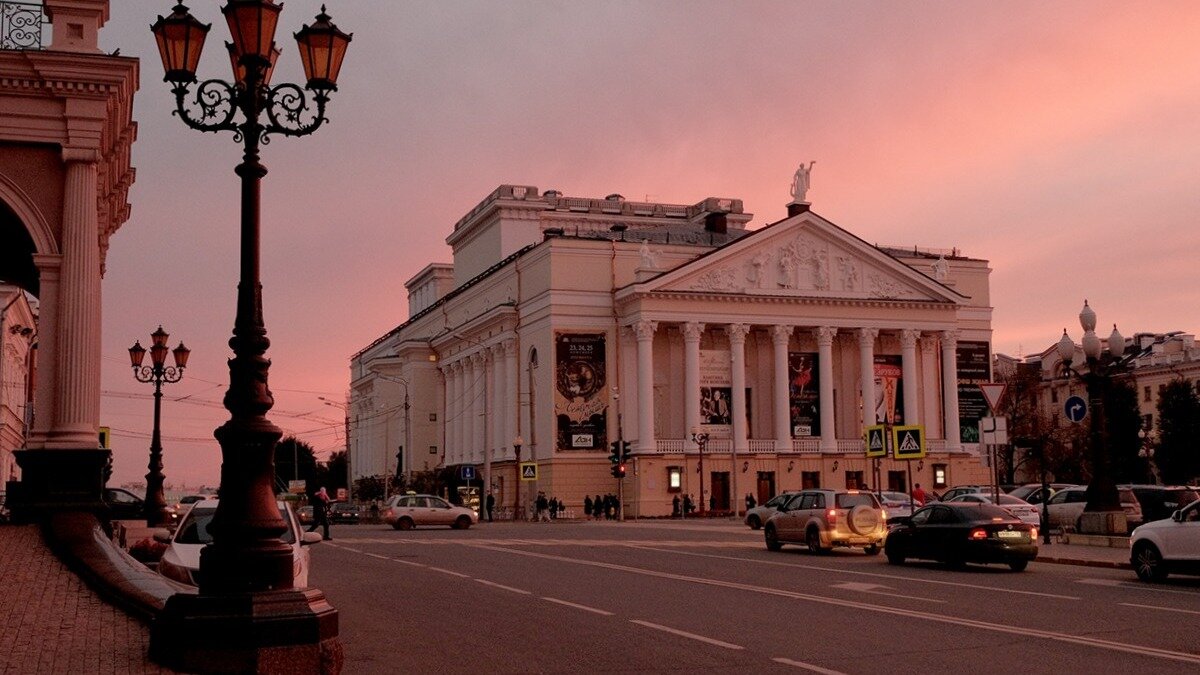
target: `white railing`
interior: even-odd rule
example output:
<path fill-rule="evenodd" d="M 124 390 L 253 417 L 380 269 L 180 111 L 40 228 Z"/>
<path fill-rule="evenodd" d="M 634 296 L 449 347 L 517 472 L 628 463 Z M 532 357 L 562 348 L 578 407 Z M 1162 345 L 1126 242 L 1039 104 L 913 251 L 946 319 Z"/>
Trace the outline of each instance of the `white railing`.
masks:
<path fill-rule="evenodd" d="M 865 454 L 864 444 L 862 439 L 837 439 L 836 452 L 844 454 Z"/>
<path fill-rule="evenodd" d="M 792 440 L 792 444 L 791 451 L 796 453 L 809 454 L 820 454 L 820 438 L 798 438 Z"/>
<path fill-rule="evenodd" d="M 748 442 L 750 453 L 770 453 L 775 451 L 775 440 L 751 439 Z"/>
<path fill-rule="evenodd" d="M 748 439 L 748 452 L 756 454 L 794 454 L 821 455 L 820 438 L 793 438 L 790 446 L 777 451 L 775 439 Z M 690 440 L 680 439 L 661 439 L 656 439 L 656 454 L 696 454 L 696 447 Z M 852 438 L 850 439 L 837 439 L 835 449 L 827 454 L 860 455 L 865 452 L 862 438 Z M 705 454 L 729 454 L 731 450 L 731 438 L 717 438 L 708 440 L 705 450 Z M 926 439 L 926 449 L 928 453 L 944 453 L 948 446 L 944 439 Z M 976 443 L 962 443 L 962 450 L 972 454 L 980 454 L 980 445 Z"/>
<path fill-rule="evenodd" d="M 656 439 L 656 452 L 660 454 L 670 454 L 683 453 L 685 450 L 685 443 L 683 439 Z"/>

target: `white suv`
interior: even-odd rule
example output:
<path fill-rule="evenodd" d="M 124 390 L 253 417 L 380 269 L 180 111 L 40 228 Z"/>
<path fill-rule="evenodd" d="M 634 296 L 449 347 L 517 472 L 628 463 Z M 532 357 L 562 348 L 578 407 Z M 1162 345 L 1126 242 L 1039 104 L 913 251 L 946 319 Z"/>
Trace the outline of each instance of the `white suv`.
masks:
<path fill-rule="evenodd" d="M 1137 527 L 1131 534 L 1131 563 L 1138 577 L 1144 581 L 1162 581 L 1171 572 L 1200 575 L 1200 499 L 1175 512 L 1170 519 L 1154 521 Z"/>
<path fill-rule="evenodd" d="M 765 543 L 769 550 L 778 551 L 784 543 L 804 543 L 813 554 L 825 552 L 836 546 L 849 547 L 862 546 L 868 555 L 878 555 L 886 537 L 886 513 L 873 493 L 855 490 L 814 489 L 801 491 L 779 508 L 778 513 L 770 517 L 764 528 Z"/>

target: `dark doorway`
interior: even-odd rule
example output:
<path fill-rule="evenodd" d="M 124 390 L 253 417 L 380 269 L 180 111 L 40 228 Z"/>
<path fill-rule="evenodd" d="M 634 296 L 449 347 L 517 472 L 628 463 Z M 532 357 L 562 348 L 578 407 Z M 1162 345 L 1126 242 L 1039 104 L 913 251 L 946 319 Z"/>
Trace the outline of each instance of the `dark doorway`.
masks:
<path fill-rule="evenodd" d="M 801 471 L 801 485 L 802 489 L 819 489 L 821 486 L 820 475 L 820 471 Z"/>
<path fill-rule="evenodd" d="M 888 490 L 907 494 L 909 491 L 907 487 L 907 471 L 888 471 Z"/>
<path fill-rule="evenodd" d="M 768 472 L 760 471 L 757 475 L 756 500 L 760 504 L 764 503 L 776 495 L 775 472 Z"/>
<path fill-rule="evenodd" d="M 711 487 L 710 506 L 714 509 L 720 511 L 728 511 L 730 508 L 730 476 L 728 472 L 711 472 Z"/>
<path fill-rule="evenodd" d="M 38 297 L 39 292 L 39 280 L 38 271 L 33 262 L 33 256 L 36 251 L 33 241 L 22 222 L 3 201 L 0 201 L 0 281 L 12 283 Z"/>

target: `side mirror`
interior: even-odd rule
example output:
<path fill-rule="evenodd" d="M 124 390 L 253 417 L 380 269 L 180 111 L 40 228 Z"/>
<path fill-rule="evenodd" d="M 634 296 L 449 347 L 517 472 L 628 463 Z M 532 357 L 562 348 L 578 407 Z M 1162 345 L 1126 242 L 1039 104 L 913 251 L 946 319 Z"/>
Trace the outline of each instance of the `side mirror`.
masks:
<path fill-rule="evenodd" d="M 1182 510 L 1176 510 L 1172 513 L 1171 520 L 1175 522 L 1183 522 L 1183 514 Z"/>
<path fill-rule="evenodd" d="M 313 531 L 314 532 L 306 532 L 302 533 L 301 540 L 300 542 L 302 546 L 320 543 L 324 539 L 321 533 Z"/>
<path fill-rule="evenodd" d="M 155 542 L 166 544 L 170 544 L 172 535 L 168 532 L 162 531 L 157 531 L 153 533 L 152 537 Z"/>

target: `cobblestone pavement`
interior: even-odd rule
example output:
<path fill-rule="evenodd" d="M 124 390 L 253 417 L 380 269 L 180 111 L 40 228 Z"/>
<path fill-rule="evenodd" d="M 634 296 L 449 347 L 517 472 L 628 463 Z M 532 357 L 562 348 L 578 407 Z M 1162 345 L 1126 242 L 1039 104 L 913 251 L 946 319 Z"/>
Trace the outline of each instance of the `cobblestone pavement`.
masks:
<path fill-rule="evenodd" d="M 105 601 L 90 589 L 51 552 L 44 542 L 37 526 L 29 525 L 0 526 L 0 641 L 0 674 L 77 673 L 82 674 L 169 673 L 148 660 L 149 628 Z"/>

